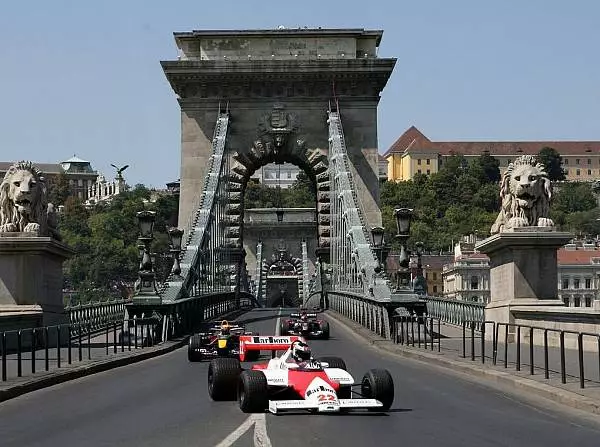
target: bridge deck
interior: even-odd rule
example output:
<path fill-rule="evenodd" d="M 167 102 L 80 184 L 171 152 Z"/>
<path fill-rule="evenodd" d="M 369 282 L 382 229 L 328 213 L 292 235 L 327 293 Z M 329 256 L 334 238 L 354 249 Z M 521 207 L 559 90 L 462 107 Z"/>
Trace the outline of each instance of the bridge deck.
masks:
<path fill-rule="evenodd" d="M 390 369 L 396 386 L 396 402 L 388 415 L 361 414 L 332 417 L 304 414 L 277 416 L 263 414 L 251 416 L 241 413 L 235 402 L 213 402 L 208 399 L 206 389 L 207 363 L 187 363 L 185 348 L 152 360 L 99 374 L 34 393 L 0 404 L 0 429 L 3 447 L 28 445 L 35 446 L 159 446 L 236 446 L 257 445 L 252 434 L 263 436 L 263 445 L 309 446 L 384 445 L 455 446 L 561 446 L 566 445 L 597 446 L 598 432 L 590 424 L 528 402 L 525 395 L 516 399 L 421 364 L 382 355 L 358 340 L 351 331 L 331 320 L 332 339 L 328 341 L 312 341 L 315 355 L 339 355 L 345 359 L 351 372 L 360 379 L 367 369 L 375 367 Z M 277 310 L 255 310 L 244 317 L 250 329 L 270 334 L 275 331 Z"/>

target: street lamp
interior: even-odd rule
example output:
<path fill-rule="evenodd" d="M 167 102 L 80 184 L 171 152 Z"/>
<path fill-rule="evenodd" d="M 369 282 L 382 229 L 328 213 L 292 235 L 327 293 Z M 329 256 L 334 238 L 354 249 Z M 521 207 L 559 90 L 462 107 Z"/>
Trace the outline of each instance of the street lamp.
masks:
<path fill-rule="evenodd" d="M 394 210 L 394 217 L 396 218 L 397 228 L 397 233 L 395 237 L 400 242 L 399 268 L 397 272 L 397 282 L 396 289 L 399 290 L 410 288 L 410 280 L 409 257 L 407 247 L 407 241 L 410 236 L 410 226 L 413 214 L 413 210 L 408 208 L 398 208 Z"/>
<path fill-rule="evenodd" d="M 184 232 L 185 231 L 179 228 L 173 227 L 168 229 L 168 235 L 170 242 L 171 247 L 170 249 L 173 259 L 173 267 L 172 272 L 174 275 L 179 276 L 181 272 L 179 257 L 181 252 L 182 237 Z"/>
<path fill-rule="evenodd" d="M 383 250 L 384 236 L 384 228 L 378 226 L 371 228 L 371 232 L 373 243 L 375 253 L 376 252 L 378 264 L 374 269 L 376 274 L 380 273 L 382 269 L 382 262 L 381 255 Z"/>
<path fill-rule="evenodd" d="M 138 224 L 140 232 L 139 240 L 141 244 L 137 247 L 143 249 L 142 258 L 140 264 L 140 269 L 138 273 L 140 286 L 133 298 L 134 302 L 144 304 L 160 304 L 162 301 L 156 286 L 156 276 L 153 267 L 153 261 L 150 252 L 150 247 L 151 243 L 154 238 L 153 233 L 154 225 L 156 217 L 156 212 L 144 210 L 136 214 Z"/>

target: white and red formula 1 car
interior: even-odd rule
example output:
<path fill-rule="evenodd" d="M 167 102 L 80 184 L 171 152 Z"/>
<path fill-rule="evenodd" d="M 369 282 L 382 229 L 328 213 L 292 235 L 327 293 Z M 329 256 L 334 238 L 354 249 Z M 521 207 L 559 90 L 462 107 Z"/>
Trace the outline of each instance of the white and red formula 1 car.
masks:
<path fill-rule="evenodd" d="M 266 363 L 253 365 L 250 370 L 242 370 L 240 360 L 233 358 L 219 358 L 211 361 L 208 372 L 208 394 L 214 400 L 238 400 L 240 409 L 247 413 L 269 411 L 275 414 L 282 411 L 305 410 L 316 412 L 337 412 L 355 409 L 367 409 L 373 411 L 385 412 L 391 407 L 394 397 L 394 386 L 392 377 L 386 369 L 371 369 L 365 374 L 360 383 L 356 383 L 351 374 L 347 372 L 345 363 L 340 357 L 325 357 L 299 362 L 293 358 L 300 345 L 307 346 L 302 338 L 297 336 L 250 336 L 242 335 L 240 339 L 240 356 L 242 360 L 245 352 L 256 350 L 267 351 L 286 351 L 282 356 L 273 358 Z M 352 387 L 359 387 L 360 391 L 354 391 Z M 353 393 L 360 397 L 353 398 Z"/>

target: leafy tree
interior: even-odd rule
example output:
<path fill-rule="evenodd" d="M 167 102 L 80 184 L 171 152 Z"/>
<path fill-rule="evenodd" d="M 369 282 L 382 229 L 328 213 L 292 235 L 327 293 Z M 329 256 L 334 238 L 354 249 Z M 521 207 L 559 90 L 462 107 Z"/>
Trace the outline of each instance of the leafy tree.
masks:
<path fill-rule="evenodd" d="M 139 262 L 138 239 L 139 231 L 136 219 L 136 212 L 145 209 L 156 211 L 155 236 L 151 250 L 156 253 L 158 279 L 163 280 L 170 268 L 167 231 L 170 221 L 177 208 L 177 198 L 172 196 L 159 197 L 154 203 L 149 202 L 151 192 L 141 184 L 130 191 L 123 192 L 113 198 L 110 203 L 102 203 L 88 209 L 76 197 L 70 197 L 66 200 L 64 210 L 61 216 L 60 230 L 66 243 L 76 250 L 76 255 L 65 264 L 65 275 L 68 284 L 78 290 L 85 299 L 93 299 L 97 296 L 105 297 L 109 295 L 122 296 L 125 289 L 130 289 L 136 279 Z"/>
<path fill-rule="evenodd" d="M 476 159 L 479 165 L 482 169 L 484 173 L 485 177 L 485 182 L 490 183 L 498 183 L 501 178 L 500 170 L 499 168 L 500 164 L 499 160 L 492 156 L 486 150 L 481 156 Z"/>
<path fill-rule="evenodd" d="M 551 181 L 563 181 L 566 179 L 565 172 L 562 166 L 562 158 L 558 152 L 554 148 L 548 147 L 544 147 L 538 152 L 538 157 L 540 161 L 545 167 L 547 173 Z"/>
<path fill-rule="evenodd" d="M 590 183 L 578 182 L 569 182 L 563 184 L 558 188 L 556 188 L 556 193 L 554 198 L 553 207 L 554 211 L 562 212 L 567 214 L 577 212 L 589 211 L 597 207 L 597 200 L 592 190 L 592 186 Z"/>
<path fill-rule="evenodd" d="M 53 204 L 57 207 L 65 204 L 65 201 L 71 196 L 72 192 L 68 177 L 64 171 L 61 171 L 52 181 L 48 188 L 48 201 Z"/>

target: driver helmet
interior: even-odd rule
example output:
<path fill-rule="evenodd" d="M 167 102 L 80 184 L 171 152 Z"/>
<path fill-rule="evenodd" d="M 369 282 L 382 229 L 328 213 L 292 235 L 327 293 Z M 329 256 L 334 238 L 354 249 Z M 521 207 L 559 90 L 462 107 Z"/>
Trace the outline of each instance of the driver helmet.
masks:
<path fill-rule="evenodd" d="M 307 361 L 311 359 L 311 350 L 309 346 L 305 343 L 299 340 L 293 343 L 292 350 L 292 358 L 297 362 L 302 362 Z"/>
<path fill-rule="evenodd" d="M 221 333 L 224 335 L 228 335 L 230 332 L 230 325 L 227 320 L 223 320 L 221 324 Z"/>
<path fill-rule="evenodd" d="M 306 312 L 302 312 L 300 316 L 301 318 L 301 320 L 305 320 L 309 317 L 307 317 L 307 313 Z"/>

